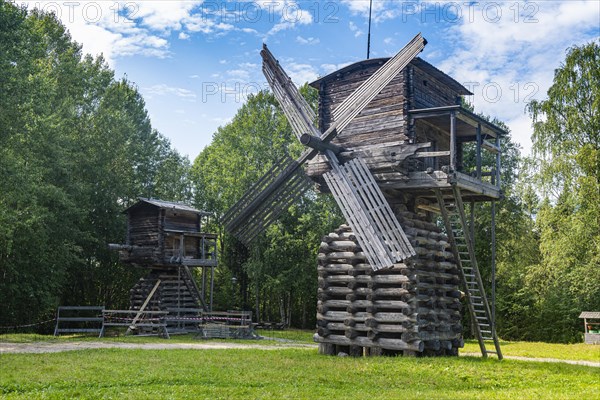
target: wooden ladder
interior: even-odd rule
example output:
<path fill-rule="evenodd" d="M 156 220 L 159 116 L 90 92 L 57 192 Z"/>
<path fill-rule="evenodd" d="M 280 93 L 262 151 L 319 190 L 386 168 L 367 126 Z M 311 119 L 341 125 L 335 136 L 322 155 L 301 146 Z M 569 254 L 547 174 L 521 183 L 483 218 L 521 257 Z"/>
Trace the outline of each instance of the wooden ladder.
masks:
<path fill-rule="evenodd" d="M 188 266 L 182 266 L 179 270 L 181 280 L 183 280 L 192 296 L 205 312 L 208 311 L 207 305 L 206 305 L 192 273 Z"/>
<path fill-rule="evenodd" d="M 436 195 L 448 237 L 450 241 L 454 257 L 459 266 L 459 271 L 465 292 L 469 311 L 475 332 L 483 357 L 488 357 L 489 354 L 496 354 L 499 360 L 503 358 L 498 338 L 492 318 L 490 309 L 476 260 L 473 239 L 469 231 L 460 190 L 457 186 L 453 184 L 453 197 L 449 200 L 445 200 L 439 189 L 435 189 Z M 488 349 L 485 343 L 492 341 L 496 351 Z"/>

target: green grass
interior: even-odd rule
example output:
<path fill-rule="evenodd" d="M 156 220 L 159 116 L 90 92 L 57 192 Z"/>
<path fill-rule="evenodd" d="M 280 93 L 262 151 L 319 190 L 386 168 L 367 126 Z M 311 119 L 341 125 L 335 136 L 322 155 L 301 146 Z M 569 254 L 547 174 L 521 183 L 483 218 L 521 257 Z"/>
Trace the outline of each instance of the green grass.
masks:
<path fill-rule="evenodd" d="M 50 343 L 103 341 L 104 342 L 143 343 L 197 343 L 204 340 L 193 334 L 177 335 L 171 335 L 170 339 L 166 340 L 157 336 L 138 336 L 132 335 L 108 336 L 101 338 L 89 335 L 64 335 L 58 336 L 34 334 L 5 334 L 0 336 L 0 342 L 11 343 L 28 343 L 41 342 Z M 263 345 L 276 345 L 282 343 L 314 344 L 313 337 L 314 331 L 292 329 L 286 330 L 257 330 L 256 333 L 264 338 L 257 340 L 227 340 L 227 342 L 260 344 Z"/>
<path fill-rule="evenodd" d="M 517 342 L 501 341 L 500 344 L 503 355 L 508 356 L 516 356 L 538 358 L 550 358 L 568 360 L 576 360 L 600 362 L 600 346 L 581 343 L 575 344 L 561 344 L 537 342 Z M 465 345 L 461 352 L 464 353 L 480 353 L 480 349 L 477 341 L 473 340 L 465 341 Z"/>
<path fill-rule="evenodd" d="M 600 362 L 600 346 L 581 344 L 559 344 L 535 342 L 517 342 L 501 341 L 501 348 L 505 356 L 516 356 L 536 358 L 549 358 Z M 0 335 L 0 342 L 17 343 L 49 342 L 54 343 L 78 341 L 102 341 L 132 343 L 197 343 L 203 339 L 195 338 L 193 334 L 183 335 L 174 335 L 168 340 L 153 336 L 111 336 L 100 339 L 94 336 L 66 335 L 55 337 L 51 335 L 27 334 Z M 313 344 L 313 330 L 305 330 L 290 329 L 286 330 L 258 330 L 257 333 L 267 339 L 255 341 L 251 340 L 228 340 L 227 342 L 260 344 L 276 346 L 283 343 Z M 460 353 L 474 353 L 479 354 L 480 350 L 476 341 L 470 340 L 465 342 L 465 346 Z"/>
<path fill-rule="evenodd" d="M 27 343 L 42 342 L 51 343 L 91 341 L 138 343 L 189 343 L 198 341 L 192 334 L 182 335 L 172 335 L 170 339 L 166 340 L 157 336 L 138 336 L 132 335 L 108 336 L 101 338 L 89 335 L 63 335 L 59 336 L 32 334 L 9 334 L 7 335 L 0 335 L 0 342 L 13 343 Z"/>
<path fill-rule="evenodd" d="M 258 334 L 268 339 L 282 339 L 286 341 L 296 342 L 303 343 L 315 343 L 313 340 L 313 336 L 315 331 L 311 330 L 287 329 L 285 330 L 257 330 Z"/>
<path fill-rule="evenodd" d="M 228 399 L 241 398 L 264 399 L 358 399 L 476 399 L 480 398 L 515 399 L 599 399 L 600 369 L 596 368 L 563 364 L 484 359 L 477 357 L 445 358 L 347 358 L 320 356 L 315 349 L 244 350 L 162 350 L 158 351 L 105 349 L 46 354 L 0 354 L 0 396 L 7 399 L 62 399 L 69 398 L 170 399 Z"/>

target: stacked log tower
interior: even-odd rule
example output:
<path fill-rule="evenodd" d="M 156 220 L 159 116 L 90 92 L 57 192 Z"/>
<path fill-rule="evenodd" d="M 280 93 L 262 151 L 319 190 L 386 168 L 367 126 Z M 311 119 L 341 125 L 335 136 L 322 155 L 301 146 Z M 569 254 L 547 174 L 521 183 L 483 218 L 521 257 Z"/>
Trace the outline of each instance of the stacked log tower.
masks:
<path fill-rule="evenodd" d="M 317 331 L 315 338 L 322 354 L 336 354 L 343 352 L 352 355 L 402 354 L 407 355 L 458 355 L 458 348 L 463 347 L 458 267 L 454 262 L 447 238 L 436 225 L 400 206 L 397 215 L 418 255 L 406 262 L 385 270 L 373 271 L 364 256 L 350 228 L 344 225 L 323 238 L 318 255 L 318 280 Z"/>

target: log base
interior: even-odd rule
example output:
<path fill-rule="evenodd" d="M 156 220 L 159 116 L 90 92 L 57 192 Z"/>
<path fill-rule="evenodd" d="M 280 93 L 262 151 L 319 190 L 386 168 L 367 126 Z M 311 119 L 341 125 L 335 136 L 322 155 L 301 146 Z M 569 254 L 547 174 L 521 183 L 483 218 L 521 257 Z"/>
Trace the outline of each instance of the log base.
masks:
<path fill-rule="evenodd" d="M 436 225 L 401 207 L 395 212 L 418 255 L 387 270 L 373 271 L 368 264 L 363 253 L 350 228 L 345 225 L 324 237 L 319 250 L 318 263 L 319 287 L 318 291 L 317 320 L 318 330 L 313 339 L 319 343 L 319 353 L 325 355 L 372 356 L 457 356 L 459 347 L 463 347 L 458 280 L 458 269 L 448 249 L 448 240 Z"/>

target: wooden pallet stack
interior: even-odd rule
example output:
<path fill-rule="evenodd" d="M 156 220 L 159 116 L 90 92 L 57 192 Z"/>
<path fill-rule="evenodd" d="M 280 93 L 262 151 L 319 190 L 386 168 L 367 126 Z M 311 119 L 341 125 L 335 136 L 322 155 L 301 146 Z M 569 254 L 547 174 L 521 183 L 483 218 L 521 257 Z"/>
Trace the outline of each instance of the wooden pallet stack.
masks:
<path fill-rule="evenodd" d="M 436 225 L 401 207 L 396 214 L 418 255 L 406 262 L 393 267 L 375 272 L 368 263 L 350 228 L 344 225 L 323 238 L 318 255 L 318 273 L 319 279 L 316 340 L 320 345 L 320 352 L 324 354 L 376 355 L 387 354 L 422 355 L 456 355 L 463 344 L 460 308 L 459 274 L 446 237 Z"/>

